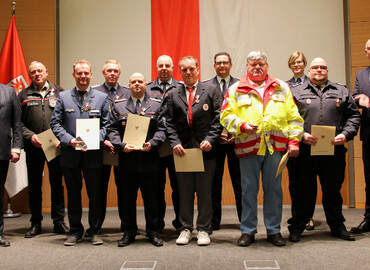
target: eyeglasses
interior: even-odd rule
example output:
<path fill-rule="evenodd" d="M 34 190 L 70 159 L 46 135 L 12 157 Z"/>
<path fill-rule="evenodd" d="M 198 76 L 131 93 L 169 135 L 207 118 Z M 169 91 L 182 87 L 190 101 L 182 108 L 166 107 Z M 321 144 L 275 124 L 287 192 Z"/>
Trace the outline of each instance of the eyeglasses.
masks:
<path fill-rule="evenodd" d="M 326 71 L 327 70 L 327 66 L 318 65 L 316 66 L 311 66 L 310 68 L 314 70 L 319 70 L 317 69 L 324 70 Z"/>
<path fill-rule="evenodd" d="M 304 62 L 302 60 L 298 60 L 293 62 L 290 64 L 292 66 L 301 64 Z"/>
<path fill-rule="evenodd" d="M 228 61 L 218 61 L 220 62 L 215 62 L 215 65 L 219 66 L 224 65 L 224 66 L 230 64 L 230 62 Z"/>

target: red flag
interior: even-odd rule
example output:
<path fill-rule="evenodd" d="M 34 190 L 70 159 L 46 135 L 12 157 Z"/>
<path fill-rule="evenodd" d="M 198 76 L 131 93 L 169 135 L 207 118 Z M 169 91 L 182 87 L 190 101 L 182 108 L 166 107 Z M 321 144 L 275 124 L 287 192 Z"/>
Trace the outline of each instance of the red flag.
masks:
<path fill-rule="evenodd" d="M 15 16 L 13 15 L 7 32 L 1 52 L 0 57 L 0 83 L 11 86 L 15 89 L 16 93 L 30 85 L 30 80 L 28 74 L 28 72 L 23 53 L 18 34 L 15 23 Z"/>

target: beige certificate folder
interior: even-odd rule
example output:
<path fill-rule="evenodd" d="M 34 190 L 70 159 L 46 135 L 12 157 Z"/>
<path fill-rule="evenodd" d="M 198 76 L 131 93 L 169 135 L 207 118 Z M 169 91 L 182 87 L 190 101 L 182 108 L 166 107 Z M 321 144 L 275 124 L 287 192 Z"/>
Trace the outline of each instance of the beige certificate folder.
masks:
<path fill-rule="evenodd" d="M 128 144 L 129 145 L 134 146 L 135 149 L 142 149 L 146 139 L 150 121 L 150 117 L 145 117 L 133 114 L 128 114 L 128 116 L 124 135 L 123 140 L 123 142 Z"/>
<path fill-rule="evenodd" d="M 334 155 L 334 146 L 332 143 L 335 137 L 336 127 L 334 126 L 324 126 L 312 125 L 311 128 L 311 134 L 316 137 L 318 138 L 317 141 L 316 145 L 312 145 L 311 148 L 311 156 L 324 155 Z"/>
<path fill-rule="evenodd" d="M 204 168 L 203 155 L 202 151 L 198 148 L 195 148 L 191 149 L 185 149 L 186 153 L 184 157 L 180 157 L 175 154 L 173 155 L 174 157 L 175 168 L 176 172 L 204 172 Z"/>
<path fill-rule="evenodd" d="M 79 137 L 84 141 L 87 146 L 87 150 L 96 150 L 100 149 L 100 119 L 98 118 L 93 118 L 91 119 L 76 119 L 76 138 Z M 81 150 L 80 146 L 75 148 L 77 150 Z"/>
<path fill-rule="evenodd" d="M 286 166 L 289 159 L 289 152 L 287 152 L 287 153 L 283 155 L 280 162 L 277 170 L 275 178 L 276 177 L 277 177 L 281 174 L 283 170 Z"/>
<path fill-rule="evenodd" d="M 42 148 L 45 154 L 45 156 L 48 162 L 52 160 L 56 157 L 60 155 L 60 149 L 57 148 L 57 145 L 59 145 L 59 140 L 56 138 L 51 129 L 49 129 L 37 135 L 42 144 Z"/>

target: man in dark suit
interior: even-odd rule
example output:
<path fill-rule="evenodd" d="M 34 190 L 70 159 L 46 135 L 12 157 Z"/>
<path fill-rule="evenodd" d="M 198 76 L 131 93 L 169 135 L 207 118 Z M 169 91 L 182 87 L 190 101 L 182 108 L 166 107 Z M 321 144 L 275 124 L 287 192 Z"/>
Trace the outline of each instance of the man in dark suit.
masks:
<path fill-rule="evenodd" d="M 192 236 L 193 224 L 194 200 L 194 192 L 197 192 L 198 206 L 198 217 L 196 223 L 196 228 L 198 232 L 198 245 L 210 245 L 210 240 L 209 236 L 212 232 L 211 226 L 212 214 L 212 179 L 216 165 L 216 160 L 213 147 L 217 142 L 222 131 L 222 127 L 219 121 L 219 116 L 222 99 L 220 91 L 217 91 L 215 87 L 208 86 L 198 81 L 199 68 L 197 59 L 191 56 L 187 56 L 180 59 L 179 63 L 180 73 L 184 82 L 184 86 L 178 87 L 169 93 L 167 101 L 167 112 L 166 117 L 168 137 L 172 149 L 174 154 L 180 157 L 186 156 L 186 148 L 200 148 L 203 152 L 204 168 L 205 172 L 177 172 L 178 183 L 180 198 L 180 221 L 182 225 L 180 235 L 176 241 L 177 245 L 184 245 L 188 243 Z"/>
<path fill-rule="evenodd" d="M 241 182 L 239 160 L 236 156 L 234 149 L 235 146 L 233 137 L 226 131 L 222 132 L 218 142 L 215 146 L 216 162 L 216 169 L 213 177 L 212 196 L 213 209 L 212 226 L 212 230 L 217 230 L 220 228 L 221 216 L 222 186 L 222 182 L 224 170 L 225 157 L 227 156 L 229 172 L 231 179 L 234 192 L 236 205 L 239 221 L 241 217 Z M 204 82 L 207 84 L 217 88 L 217 89 L 222 95 L 223 99 L 229 86 L 240 80 L 232 77 L 229 73 L 232 66 L 231 56 L 226 52 L 219 52 L 214 57 L 214 66 L 217 76 Z"/>
<path fill-rule="evenodd" d="M 159 202 L 159 215 L 158 219 L 160 231 L 162 231 L 165 226 L 164 220 L 166 209 L 165 193 L 166 175 L 166 170 L 168 167 L 168 173 L 172 190 L 172 201 L 175 214 L 175 218 L 172 222 L 173 226 L 178 230 L 181 226 L 179 219 L 179 196 L 178 187 L 173 159 L 173 155 L 168 155 L 160 158 L 160 169 L 159 192 L 158 196 Z M 148 84 L 146 91 L 146 95 L 163 101 L 161 110 L 161 114 L 165 115 L 166 109 L 164 100 L 170 91 L 182 85 L 182 83 L 174 79 L 172 75 L 174 68 L 173 62 L 170 56 L 166 55 L 162 55 L 157 60 L 157 71 L 158 75 L 157 79 Z M 164 143 L 160 151 L 167 147 L 168 148 L 169 143 Z"/>
<path fill-rule="evenodd" d="M 121 73 L 121 66 L 119 62 L 115 60 L 109 60 L 105 62 L 103 68 L 102 73 L 105 79 L 105 81 L 102 85 L 94 87 L 94 89 L 98 90 L 108 95 L 108 99 L 110 111 L 113 106 L 114 106 L 115 102 L 119 102 L 126 98 L 130 96 L 131 92 L 127 87 L 122 86 L 118 83 Z M 108 186 L 112 165 L 103 165 L 102 170 L 102 185 L 101 189 L 102 195 L 102 214 L 100 224 L 100 228 L 104 222 L 106 211 Z M 121 192 L 119 192 L 120 186 L 119 188 L 118 166 L 114 166 L 114 173 L 117 190 L 118 206 L 120 206 L 121 196 L 120 198 Z M 104 140 L 104 148 L 108 153 L 113 155 L 117 154 L 113 146 L 109 140 Z M 121 220 L 123 221 L 123 217 L 122 212 L 120 208 L 118 208 L 119 215 Z M 121 223 L 121 231 L 123 225 Z"/>
<path fill-rule="evenodd" d="M 20 151 L 23 146 L 23 142 L 21 120 L 21 109 L 17 98 L 13 88 L 0 84 L 0 137 L 2 138 L 0 141 L 0 246 L 9 246 L 10 242 L 3 236 L 4 225 L 3 212 L 4 186 L 6 179 L 10 160 L 15 164 L 20 158 Z"/>
<path fill-rule="evenodd" d="M 123 230 L 124 234 L 117 244 L 120 248 L 128 245 L 134 241 L 138 230 L 136 219 L 136 210 L 137 192 L 140 187 L 143 199 L 146 223 L 146 233 L 151 243 L 155 246 L 163 246 L 163 242 L 159 236 L 158 217 L 158 196 L 159 164 L 158 147 L 163 143 L 166 137 L 165 128 L 160 115 L 161 101 L 145 95 L 145 89 L 147 85 L 143 75 L 139 73 L 135 73 L 130 76 L 129 86 L 131 90 L 131 96 L 116 103 L 112 111 L 112 115 L 108 127 L 108 137 L 116 149 L 120 156 L 119 161 L 119 170 L 122 204 L 118 207 L 122 208 L 124 219 Z M 140 149 L 122 141 L 126 130 L 126 125 L 129 114 L 138 114 L 144 117 L 150 118 L 146 141 Z"/>
<path fill-rule="evenodd" d="M 91 66 L 87 60 L 78 60 L 73 67 L 73 76 L 76 82 L 76 87 L 69 90 L 61 92 L 52 116 L 50 124 L 54 133 L 61 143 L 61 153 L 60 160 L 63 173 L 65 177 L 68 199 L 68 215 L 70 226 L 70 233 L 64 245 L 68 246 L 72 246 L 81 241 L 84 232 L 84 228 L 81 222 L 82 212 L 81 198 L 82 180 L 82 173 L 85 180 L 86 189 L 89 199 L 89 233 L 93 245 L 99 245 L 103 244 L 103 240 L 99 237 L 102 209 L 101 194 L 100 190 L 101 184 L 102 150 L 76 150 L 75 147 L 80 147 L 84 143 L 76 138 L 76 119 L 100 118 L 100 142 L 103 142 L 106 136 L 106 127 L 109 117 L 108 99 L 107 95 L 90 87 L 90 82 L 92 75 Z"/>
<path fill-rule="evenodd" d="M 34 60 L 29 66 L 29 75 L 32 82 L 30 86 L 20 92 L 18 97 L 22 110 L 22 126 L 24 139 L 28 179 L 29 195 L 29 206 L 31 213 L 31 228 L 25 233 L 25 238 L 31 238 L 41 233 L 41 223 L 43 219 L 42 212 L 42 191 L 43 171 L 46 159 L 45 155 L 42 149 L 42 143 L 38 138 L 38 134 L 50 129 L 50 120 L 60 91 L 64 91 L 61 87 L 53 84 L 47 80 L 48 75 L 48 71 L 42 63 Z M 47 163 L 49 171 L 49 180 L 51 191 L 51 215 L 54 225 L 54 233 L 67 234 L 69 229 L 64 222 L 65 213 L 64 194 L 64 189 L 62 183 L 62 172 L 60 166 L 60 159 L 57 157 Z"/>
<path fill-rule="evenodd" d="M 366 186 L 365 187 L 366 196 L 365 209 L 364 220 L 358 226 L 351 229 L 352 232 L 357 233 L 367 232 L 370 231 L 370 66 L 369 66 L 357 72 L 356 77 L 353 94 L 357 104 L 362 110 L 361 121 L 360 138 L 362 142 L 362 148 L 364 169 L 365 181 Z M 370 63 L 370 38 L 365 45 L 365 53 Z"/>

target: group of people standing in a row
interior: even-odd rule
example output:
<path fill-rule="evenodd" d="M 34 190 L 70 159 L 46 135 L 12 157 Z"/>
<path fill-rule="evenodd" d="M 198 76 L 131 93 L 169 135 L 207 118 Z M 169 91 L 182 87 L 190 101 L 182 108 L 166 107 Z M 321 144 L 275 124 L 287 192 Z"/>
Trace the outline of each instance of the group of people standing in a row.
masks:
<path fill-rule="evenodd" d="M 303 73 L 308 62 L 302 52 L 294 52 L 287 62 L 295 77 L 285 82 L 268 75 L 268 62 L 265 53 L 253 50 L 247 57 L 247 75 L 238 80 L 231 76 L 232 61 L 229 53 L 223 52 L 214 55 L 215 78 L 202 82 L 198 80 L 199 70 L 197 58 L 187 56 L 180 59 L 179 68 L 183 83 L 172 78 L 174 67 L 172 59 L 164 54 L 157 59 L 158 78 L 148 85 L 142 73 L 135 73 L 130 76 L 128 89 L 118 84 L 122 68 L 116 60 L 107 60 L 102 71 L 105 81 L 101 86 L 91 87 L 92 67 L 87 60 L 77 61 L 72 68 L 76 86 L 67 91 L 47 81 L 48 71 L 42 63 L 35 61 L 28 66 L 32 84 L 16 96 L 12 88 L 0 85 L 0 133 L 9 138 L 1 143 L 0 168 L 0 209 L 2 210 L 4 186 L 9 161 L 18 162 L 20 150 L 24 146 L 28 171 L 31 226 L 24 237 L 30 238 L 42 233 L 42 196 L 41 191 L 43 168 L 46 160 L 38 134 L 50 128 L 60 142 L 61 155 L 48 162 L 52 204 L 51 214 L 55 233 L 69 234 L 63 245 L 72 246 L 88 237 L 93 245 L 104 244 L 100 234 L 105 217 L 108 184 L 112 166 L 103 164 L 103 149 L 109 154 L 119 155 L 119 164 L 113 168 L 118 200 L 118 209 L 123 235 L 117 245 L 123 247 L 133 242 L 137 234 L 136 211 L 137 192 L 139 187 L 143 196 L 147 238 L 155 247 L 164 245 L 160 235 L 165 226 L 164 220 L 166 208 L 164 193 L 167 168 L 169 173 L 175 217 L 171 224 L 180 232 L 175 244 L 186 245 L 192 239 L 195 193 L 197 193 L 198 213 L 196 221 L 197 245 L 209 245 L 211 231 L 220 229 L 221 215 L 221 197 L 223 169 L 226 155 L 234 192 L 238 216 L 241 224 L 241 236 L 238 241 L 238 246 L 248 246 L 254 242 L 257 231 L 257 197 L 261 173 L 264 193 L 264 219 L 268 240 L 278 247 L 286 244 L 280 232 L 282 213 L 281 175 L 275 175 L 283 154 L 289 152 L 289 188 L 292 201 L 292 216 L 289 220 L 290 241 L 297 242 L 313 215 L 316 199 L 318 174 L 322 186 L 324 211 L 333 236 L 348 240 L 355 240 L 354 233 L 370 231 L 370 214 L 365 215 L 365 220 L 350 232 L 346 230 L 342 213 L 342 199 L 340 191 L 344 179 L 346 149 L 344 144 L 355 137 L 361 121 L 364 153 L 365 178 L 370 178 L 366 150 L 368 109 L 370 105 L 369 67 L 358 73 L 353 97 L 345 86 L 329 81 L 327 62 L 321 58 L 312 59 L 307 76 Z M 101 150 L 75 150 L 83 143 L 76 136 L 76 119 L 99 118 Z M 311 134 L 311 125 L 336 126 L 335 151 L 333 156 L 310 156 L 311 145 L 315 145 L 318 138 Z M 150 119 L 146 141 L 140 149 L 123 142 L 128 114 L 136 114 Z M 189 148 L 200 148 L 203 152 L 204 172 L 176 172 L 172 155 L 159 156 L 169 146 L 175 156 L 184 157 Z M 82 210 L 81 200 L 82 180 L 84 178 L 89 201 L 89 228 L 85 231 L 81 222 Z M 64 175 L 67 190 L 69 228 L 64 221 L 64 204 L 62 175 Z M 9 240 L 3 237 L 4 221 L 0 212 L 0 246 L 10 246 Z M 366 45 L 365 51 L 370 61 L 370 39 Z M 364 108 L 361 118 L 358 106 Z M 10 147 L 11 130 L 13 143 Z"/>

